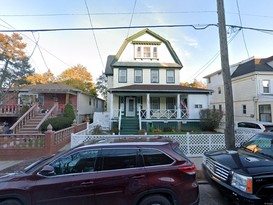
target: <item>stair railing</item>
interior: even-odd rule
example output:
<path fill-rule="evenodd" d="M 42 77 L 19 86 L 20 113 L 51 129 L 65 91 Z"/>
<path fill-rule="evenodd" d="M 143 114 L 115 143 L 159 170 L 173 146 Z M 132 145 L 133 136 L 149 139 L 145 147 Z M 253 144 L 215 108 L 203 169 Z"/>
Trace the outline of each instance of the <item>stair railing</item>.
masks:
<path fill-rule="evenodd" d="M 120 135 L 121 126 L 122 112 L 120 108 L 119 113 L 119 120 L 118 125 L 119 133 Z"/>
<path fill-rule="evenodd" d="M 58 103 L 54 103 L 56 104 L 50 109 L 48 113 L 46 113 L 46 114 L 36 127 L 35 129 L 38 130 L 40 130 L 42 123 L 48 119 L 49 118 L 55 115 L 54 111 L 58 109 Z"/>
<path fill-rule="evenodd" d="M 30 119 L 34 117 L 37 111 L 38 105 L 38 103 L 35 103 L 32 107 L 19 118 L 19 120 L 18 120 L 14 123 L 10 129 L 12 132 L 12 133 L 16 134 L 28 121 Z"/>

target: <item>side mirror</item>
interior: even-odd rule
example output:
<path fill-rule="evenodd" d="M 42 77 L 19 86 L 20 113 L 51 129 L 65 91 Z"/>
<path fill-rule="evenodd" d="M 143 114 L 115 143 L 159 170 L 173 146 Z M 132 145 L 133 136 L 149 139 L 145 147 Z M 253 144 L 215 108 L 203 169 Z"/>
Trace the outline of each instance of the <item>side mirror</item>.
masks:
<path fill-rule="evenodd" d="M 56 175 L 54 168 L 55 167 L 49 166 L 51 165 L 47 165 L 45 166 L 44 166 L 40 172 L 37 174 L 44 176 L 52 176 Z"/>

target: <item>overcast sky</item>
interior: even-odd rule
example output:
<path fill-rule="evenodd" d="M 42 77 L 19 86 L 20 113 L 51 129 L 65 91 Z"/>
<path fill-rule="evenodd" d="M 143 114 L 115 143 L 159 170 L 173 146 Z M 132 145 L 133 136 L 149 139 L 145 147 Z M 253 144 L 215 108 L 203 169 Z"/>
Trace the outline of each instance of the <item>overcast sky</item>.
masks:
<path fill-rule="evenodd" d="M 0 14 L 0 30 L 33 30 L 63 28 L 91 28 L 126 27 L 172 25 L 193 25 L 200 28 L 210 24 L 217 24 L 217 0 L 211 0 L 7 0 L 0 0 L 1 9 Z M 115 55 L 125 39 L 141 30 L 140 28 L 101 30 L 72 31 L 22 32 L 23 41 L 27 43 L 27 51 L 28 55 L 32 54 L 30 62 L 37 73 L 43 73 L 50 69 L 56 76 L 69 67 L 80 64 L 86 67 L 93 77 L 94 81 L 101 75 L 105 68 L 106 60 L 108 55 Z M 169 41 L 183 64 L 180 78 L 182 82 L 196 79 L 201 80 L 206 75 L 220 69 L 219 44 L 218 29 L 215 25 L 203 29 L 197 30 L 192 27 L 158 28 L 149 28 Z M 273 55 L 273 32 L 232 29 L 228 26 L 229 58 L 230 65 L 252 57 L 265 58 Z M 273 0 L 225 0 L 226 24 L 263 29 L 273 30 L 273 16 L 272 12 Z M 34 47 L 37 41 L 39 46 Z"/>

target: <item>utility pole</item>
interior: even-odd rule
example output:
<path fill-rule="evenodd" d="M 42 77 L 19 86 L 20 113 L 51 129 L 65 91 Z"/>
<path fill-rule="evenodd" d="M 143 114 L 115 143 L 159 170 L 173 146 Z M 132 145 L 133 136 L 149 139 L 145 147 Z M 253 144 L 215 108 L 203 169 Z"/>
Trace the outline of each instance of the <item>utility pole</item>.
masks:
<path fill-rule="evenodd" d="M 225 16 L 224 9 L 224 4 L 223 0 L 217 0 L 218 23 L 219 29 L 220 48 L 221 58 L 222 74 L 224 85 L 225 107 L 225 133 L 224 131 L 225 137 L 225 144 L 227 149 L 231 149 L 235 147 L 234 123 L 234 115 L 233 100 L 233 96 L 231 78 L 229 62 L 228 53 L 227 39 L 226 30 Z"/>

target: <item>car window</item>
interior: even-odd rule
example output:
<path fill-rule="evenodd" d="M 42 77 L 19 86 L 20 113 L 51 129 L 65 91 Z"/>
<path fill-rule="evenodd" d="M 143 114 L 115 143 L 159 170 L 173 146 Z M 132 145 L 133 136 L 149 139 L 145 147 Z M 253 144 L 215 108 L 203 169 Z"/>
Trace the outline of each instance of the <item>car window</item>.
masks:
<path fill-rule="evenodd" d="M 133 168 L 142 166 L 140 161 L 138 157 L 138 149 L 103 149 L 102 152 L 102 165 L 101 170 L 113 170 L 122 169 Z"/>
<path fill-rule="evenodd" d="M 168 156 L 164 153 L 158 150 L 154 149 L 142 149 L 141 152 L 143 156 L 144 162 L 144 166 L 151 166 L 164 165 L 173 163 L 174 160 Z"/>
<path fill-rule="evenodd" d="M 98 150 L 83 150 L 85 151 L 81 151 L 65 156 L 60 158 L 51 164 L 49 165 L 53 166 L 55 171 L 56 175 L 60 175 L 67 174 L 75 173 L 90 172 L 95 170 L 95 164 L 98 153 Z"/>
<path fill-rule="evenodd" d="M 248 149 L 256 153 L 263 153 L 272 157 L 273 157 L 273 139 L 269 137 L 256 135 L 256 136 L 251 139 L 247 142 L 243 144 L 243 147 Z"/>

